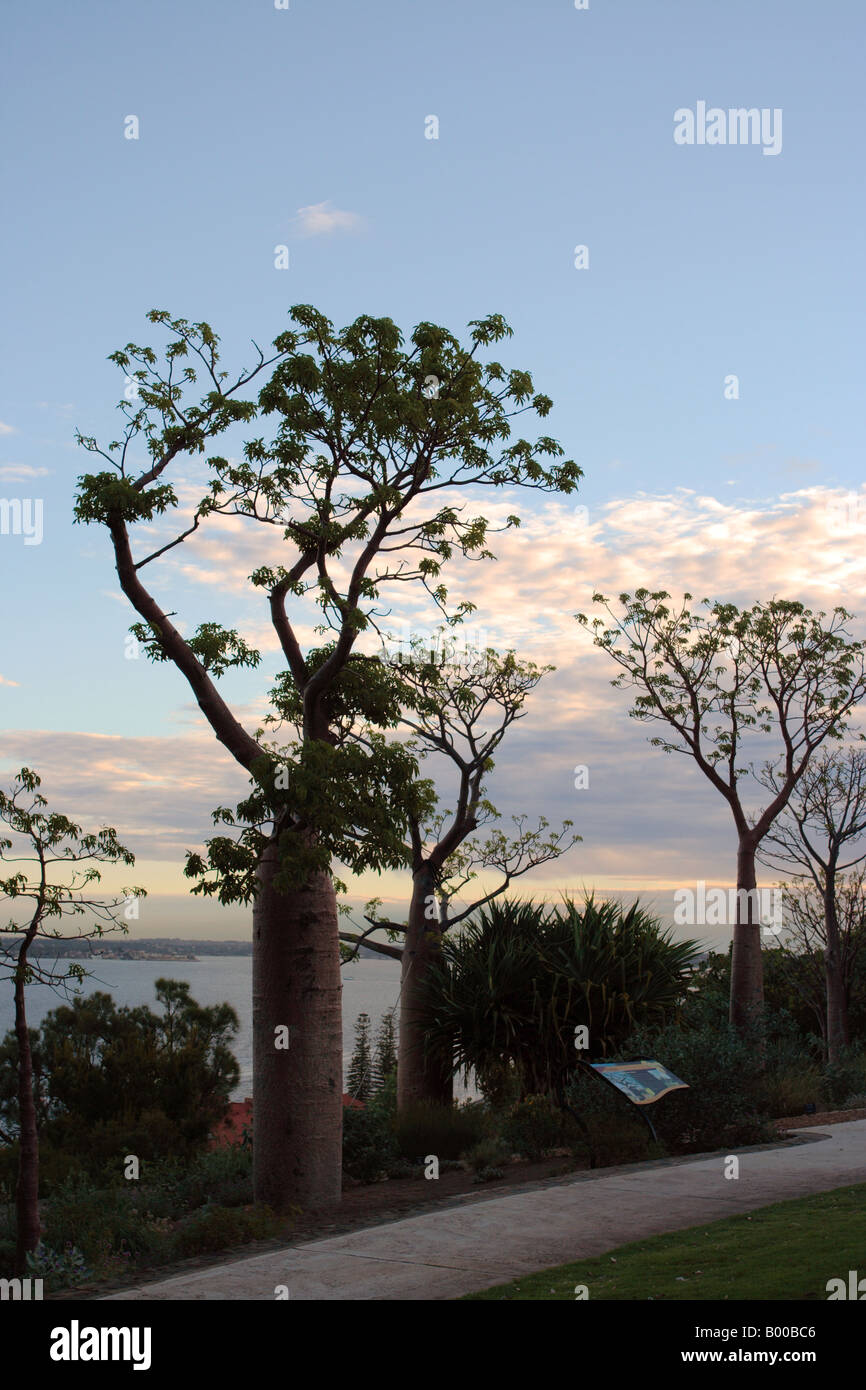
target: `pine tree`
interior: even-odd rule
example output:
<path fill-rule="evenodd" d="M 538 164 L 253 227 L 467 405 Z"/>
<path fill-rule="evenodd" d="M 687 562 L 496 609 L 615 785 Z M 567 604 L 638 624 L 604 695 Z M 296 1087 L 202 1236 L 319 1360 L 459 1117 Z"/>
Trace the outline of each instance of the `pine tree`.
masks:
<path fill-rule="evenodd" d="M 373 1070 L 373 1087 L 375 1091 L 380 1091 L 397 1068 L 397 1056 L 395 1036 L 394 1013 L 391 1011 L 383 1015 L 377 1032 Z"/>
<path fill-rule="evenodd" d="M 347 1089 L 349 1094 L 357 1100 L 367 1103 L 374 1090 L 370 1032 L 370 1019 L 368 1013 L 360 1013 L 355 1026 L 355 1045 L 348 1071 Z"/>

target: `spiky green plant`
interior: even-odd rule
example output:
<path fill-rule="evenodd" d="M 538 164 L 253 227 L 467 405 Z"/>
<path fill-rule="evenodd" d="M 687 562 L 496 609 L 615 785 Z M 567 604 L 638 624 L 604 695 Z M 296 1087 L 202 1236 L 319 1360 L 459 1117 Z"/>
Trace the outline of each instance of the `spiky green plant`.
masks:
<path fill-rule="evenodd" d="M 614 1049 L 640 1024 L 660 1024 L 675 1015 L 698 948 L 694 941 L 676 942 L 655 917 L 636 904 L 628 909 L 588 894 L 580 904 L 569 898 L 554 908 L 529 902 L 502 900 L 491 903 L 444 945 L 442 961 L 433 974 L 429 991 L 427 1044 L 432 1054 L 452 1060 L 456 1072 L 473 1070 L 484 1093 L 494 1100 L 560 1091 L 576 1066 L 575 1029 L 582 1024 L 588 1029 L 589 1045 L 583 1056 L 598 1057 Z"/>

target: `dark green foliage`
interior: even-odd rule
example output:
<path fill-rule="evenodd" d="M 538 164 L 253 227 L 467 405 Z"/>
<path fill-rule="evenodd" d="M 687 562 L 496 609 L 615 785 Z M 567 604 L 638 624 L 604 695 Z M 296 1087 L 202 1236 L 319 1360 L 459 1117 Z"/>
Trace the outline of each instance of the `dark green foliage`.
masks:
<path fill-rule="evenodd" d="M 866 951 L 858 953 L 854 968 L 849 1000 L 848 1024 L 851 1041 L 866 1044 Z"/>
<path fill-rule="evenodd" d="M 215 1123 L 221 1118 L 240 1071 L 228 1045 L 239 1025 L 234 1011 L 227 1004 L 204 1008 L 191 999 L 186 982 L 158 979 L 155 988 L 162 1012 L 117 1006 L 110 995 L 99 992 L 49 1012 L 34 1040 L 34 1070 L 44 1177 L 84 1171 L 95 1179 L 104 1173 L 120 1176 L 125 1155 L 135 1154 L 142 1163 L 164 1156 L 190 1155 L 202 1150 Z M 0 1046 L 0 1128 L 14 1136 L 17 1128 L 17 1099 L 15 1089 L 16 1037 L 11 1031 Z"/>
<path fill-rule="evenodd" d="M 458 1105 L 443 1105 L 425 1102 L 418 1102 L 400 1109 L 396 1119 L 395 1129 L 399 1150 L 405 1157 L 418 1161 L 434 1154 L 438 1159 L 458 1159 L 481 1140 L 487 1131 L 489 1122 L 485 1107 L 477 1102 Z"/>
<path fill-rule="evenodd" d="M 862 1044 L 855 1039 L 836 1064 L 828 1065 L 822 1061 L 823 1043 L 815 1012 L 802 1000 L 808 986 L 809 964 L 804 952 L 798 955 L 784 948 L 763 949 L 766 1008 L 761 1035 L 767 1067 L 763 1079 L 763 1095 L 769 1115 L 780 1116 L 802 1114 L 805 1103 L 838 1107 L 866 1090 L 866 1063 Z M 730 970 L 730 952 L 711 954 L 692 975 L 694 990 L 687 1012 L 688 1019 L 703 1017 L 714 1025 L 722 1025 L 727 1012 Z M 858 991 L 860 976 L 855 977 L 850 1018 L 859 1021 L 861 1001 Z"/>
<path fill-rule="evenodd" d="M 304 882 L 311 872 L 329 871 L 334 858 L 357 874 L 366 869 L 401 868 L 405 865 L 405 840 L 410 819 L 423 819 L 432 809 L 433 797 L 430 781 L 419 778 L 417 760 L 401 742 L 389 741 L 375 727 L 363 726 L 364 743 L 311 740 L 285 745 L 274 758 L 264 757 L 252 768 L 256 786 L 235 808 L 217 807 L 212 820 L 236 833 L 216 835 L 206 841 L 207 854 L 188 852 L 184 874 L 197 881 L 191 892 L 216 897 L 221 902 L 250 902 L 255 895 L 255 868 L 268 837 L 265 829 L 277 815 L 289 827 L 279 834 L 281 869 L 274 882 L 281 891 L 290 891 Z"/>
<path fill-rule="evenodd" d="M 510 1149 L 494 1131 L 465 1152 L 462 1159 L 476 1174 L 493 1170 L 504 1172 L 504 1168 L 511 1156 Z M 440 1163 L 440 1173 L 444 1170 Z"/>
<path fill-rule="evenodd" d="M 830 1106 L 842 1106 L 853 1097 L 861 1097 L 866 1090 L 866 1051 L 859 1045 L 846 1047 L 836 1062 L 825 1066 L 821 1084 L 821 1099 Z"/>
<path fill-rule="evenodd" d="M 501 1131 L 502 1138 L 508 1149 L 533 1162 L 539 1161 L 555 1148 L 563 1146 L 566 1142 L 567 1116 L 548 1096 L 531 1095 L 513 1105 L 505 1118 Z"/>
<path fill-rule="evenodd" d="M 588 1132 L 588 1136 L 575 1124 L 570 1145 L 573 1153 L 588 1164 L 591 1152 L 598 1167 L 635 1163 L 665 1155 L 666 1149 L 653 1144 L 650 1132 L 634 1106 L 625 1098 L 597 1079 L 581 1071 L 576 1073 L 566 1091 L 566 1099 L 580 1117 Z M 657 1119 L 657 1106 L 653 1113 L 653 1122 Z"/>
<path fill-rule="evenodd" d="M 59 1251 L 40 1241 L 35 1250 L 26 1252 L 26 1272 L 29 1277 L 42 1279 L 48 1289 L 53 1290 L 59 1287 L 71 1287 L 86 1282 L 92 1278 L 93 1272 L 87 1265 L 84 1255 L 76 1246 L 69 1242 Z"/>
<path fill-rule="evenodd" d="M 247 1209 L 208 1205 L 195 1212 L 181 1223 L 173 1238 L 172 1253 L 178 1258 L 225 1249 L 248 1242 L 275 1236 L 283 1224 L 270 1208 L 262 1205 Z"/>
<path fill-rule="evenodd" d="M 348 1071 L 347 1088 L 348 1094 L 358 1101 L 365 1102 L 373 1095 L 374 1085 L 373 1066 L 371 1048 L 369 1015 L 363 1011 L 357 1019 L 355 1027 L 355 1044 Z"/>
<path fill-rule="evenodd" d="M 221 1249 L 276 1234 L 282 1228 L 268 1208 L 252 1207 L 252 1165 L 250 1152 L 234 1147 L 206 1152 L 183 1164 L 173 1159 L 144 1164 L 140 1181 L 116 1181 L 110 1186 L 96 1186 L 81 1175 L 56 1184 L 49 1199 L 42 1203 L 43 1237 L 38 1260 L 32 1265 L 35 1277 L 44 1277 L 51 1292 L 88 1279 L 122 1278 L 138 1266 L 157 1266 L 185 1256 Z M 14 1252 L 14 1214 L 11 1206 L 0 1207 L 0 1278 L 10 1274 Z"/>
<path fill-rule="evenodd" d="M 45 1245 L 55 1251 L 61 1251 L 71 1244 L 80 1249 L 87 1265 L 95 1270 L 105 1269 L 110 1261 L 119 1257 L 138 1258 L 155 1254 L 164 1248 L 164 1233 L 148 1214 L 139 1209 L 130 1190 L 119 1188 L 95 1188 L 83 1179 L 70 1179 L 58 1187 L 45 1207 L 43 1237 Z"/>
<path fill-rule="evenodd" d="M 767 1108 L 762 1095 L 763 1066 L 759 1035 L 742 1036 L 726 1019 L 709 1021 L 693 1027 L 669 1026 L 661 1030 L 634 1034 L 623 1051 L 622 1058 L 654 1058 L 674 1072 L 691 1089 L 670 1093 L 653 1105 L 652 1120 L 661 1141 L 676 1152 L 698 1152 L 726 1146 L 759 1143 L 775 1138 L 775 1130 L 768 1126 Z M 623 1107 L 631 1104 L 623 1097 Z"/>
<path fill-rule="evenodd" d="M 589 1031 L 589 1056 L 606 1055 L 638 1025 L 658 1024 L 675 1014 L 684 996 L 689 966 L 696 953 L 695 942 L 675 942 L 656 920 L 636 904 L 626 911 L 613 902 L 597 902 L 589 895 L 581 905 L 567 899 L 556 909 L 501 899 L 488 905 L 462 931 L 445 939 L 442 962 L 431 970 L 427 1035 L 430 1052 L 443 1060 L 455 1058 L 455 1069 L 474 1069 L 484 1094 L 501 1104 L 517 1080 L 518 1096 L 556 1093 L 572 1073 L 575 1063 L 575 1027 L 585 1025 Z"/>
<path fill-rule="evenodd" d="M 376 1091 L 381 1090 L 392 1076 L 396 1077 L 397 1063 L 397 1051 L 396 1047 L 394 1013 L 390 1011 L 383 1015 L 377 1032 L 373 1065 L 373 1086 Z"/>
<path fill-rule="evenodd" d="M 253 1201 L 251 1150 L 238 1145 L 232 1145 L 202 1153 L 191 1160 L 182 1162 L 172 1158 L 147 1164 L 140 1183 L 125 1183 L 133 1206 L 139 1211 L 156 1217 L 177 1220 L 209 1202 L 225 1207 L 247 1205 Z"/>
<path fill-rule="evenodd" d="M 809 990 L 810 964 L 803 955 L 796 955 L 785 948 L 764 946 L 762 950 L 762 958 L 765 1004 L 770 1011 L 777 1014 L 786 1013 L 794 1019 L 801 1035 L 812 1034 L 819 1039 L 821 1035 L 818 1016 L 806 1000 Z M 730 971 L 731 953 L 729 948 L 727 952 L 711 952 L 694 972 L 692 983 L 702 995 L 722 998 L 727 1002 L 730 990 Z"/>
<path fill-rule="evenodd" d="M 384 1175 L 399 1158 L 399 1153 L 390 1116 L 385 1107 L 377 1106 L 374 1100 L 362 1110 L 345 1108 L 343 1118 L 343 1172 L 360 1182 L 372 1182 Z"/>
<path fill-rule="evenodd" d="M 476 1170 L 473 1180 L 473 1184 L 482 1184 L 501 1179 L 505 1177 L 505 1169 L 498 1167 L 483 1167 Z"/>

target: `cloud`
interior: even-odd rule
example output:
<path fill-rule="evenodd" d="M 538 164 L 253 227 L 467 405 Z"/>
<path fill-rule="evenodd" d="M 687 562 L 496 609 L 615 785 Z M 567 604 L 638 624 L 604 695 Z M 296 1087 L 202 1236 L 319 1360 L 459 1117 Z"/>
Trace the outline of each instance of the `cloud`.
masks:
<path fill-rule="evenodd" d="M 12 434 L 18 432 L 15 428 L 1 421 L 0 422 L 0 436 Z"/>
<path fill-rule="evenodd" d="M 31 479 L 50 475 L 51 470 L 28 465 L 14 464 L 0 465 L 0 479 L 15 481 Z"/>
<path fill-rule="evenodd" d="M 860 637 L 866 622 L 866 488 L 858 492 L 812 486 L 768 498 L 720 498 L 684 488 L 661 494 L 635 493 L 581 511 L 572 499 L 552 498 L 531 504 L 492 493 L 476 507 L 497 527 L 515 509 L 523 513 L 521 529 L 490 537 L 497 561 L 474 565 L 456 559 L 446 567 L 452 603 L 468 598 L 478 606 L 461 630 L 470 643 L 515 649 L 520 657 L 556 667 L 527 700 L 526 717 L 514 726 L 497 752 L 488 792 L 507 823 L 513 814 L 572 820 L 583 839 L 562 865 L 551 865 L 520 882 L 523 889 L 578 889 L 581 884 L 659 893 L 675 885 L 732 881 L 737 838 L 729 808 L 687 757 L 665 757 L 647 742 L 654 730 L 629 719 L 629 692 L 610 689 L 615 669 L 572 616 L 580 610 L 594 617 L 593 592 L 615 595 L 644 586 L 748 605 L 774 596 L 795 598 L 825 612 L 839 603 L 859 616 L 851 628 Z M 0 738 L 3 766 L 33 765 L 44 774 L 51 804 L 87 824 L 114 823 L 141 860 L 175 866 L 175 892 L 183 893 L 182 855 L 212 833 L 211 811 L 217 804 L 233 804 L 247 791 L 247 778 L 218 747 L 194 704 L 183 704 L 165 737 L 130 738 L 78 733 L 3 733 Z M 246 575 L 271 552 L 256 528 L 235 522 L 215 526 L 210 540 L 198 535 L 194 550 L 202 568 L 177 566 L 186 581 L 219 576 L 226 596 L 247 593 Z M 438 618 L 418 585 L 384 585 L 394 615 L 383 624 L 397 634 L 430 632 Z M 262 691 L 283 663 L 259 601 L 244 602 L 236 622 L 246 637 L 264 648 Z M 351 888 L 363 897 L 406 894 L 404 874 L 370 875 Z M 424 771 L 438 778 L 444 806 L 453 806 L 454 789 L 442 759 L 430 758 Z M 306 604 L 292 611 L 303 641 L 318 644 Z M 251 730 L 258 726 L 265 698 L 235 711 Z M 589 786 L 575 788 L 575 767 L 589 768 Z M 460 499 L 441 493 L 439 504 Z"/>
<path fill-rule="evenodd" d="M 18 687 L 21 683 L 7 678 L 0 674 L 0 685 L 12 687 Z"/>
<path fill-rule="evenodd" d="M 355 232 L 363 226 L 363 219 L 356 213 L 333 208 L 327 200 L 321 203 L 300 208 L 294 219 L 295 228 L 300 235 L 305 236 L 325 235 L 337 231 Z"/>
<path fill-rule="evenodd" d="M 234 805 L 250 790 L 247 774 L 215 745 L 212 733 L 200 717 L 195 726 L 185 728 L 183 736 L 127 737 L 66 731 L 11 731 L 0 734 L 0 779 L 6 784 L 19 766 L 32 766 L 44 780 L 42 790 L 52 809 L 68 815 L 89 830 L 108 823 L 116 827 L 120 838 L 141 861 L 174 861 L 178 870 L 178 889 L 185 850 L 198 847 L 214 830 L 211 813 L 218 804 Z"/>

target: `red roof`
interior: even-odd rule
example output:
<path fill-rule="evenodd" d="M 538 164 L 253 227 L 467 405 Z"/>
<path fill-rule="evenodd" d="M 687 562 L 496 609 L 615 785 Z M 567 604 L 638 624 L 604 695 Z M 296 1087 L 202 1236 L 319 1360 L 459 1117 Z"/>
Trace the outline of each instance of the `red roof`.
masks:
<path fill-rule="evenodd" d="M 210 1148 L 218 1148 L 240 1143 L 243 1138 L 243 1132 L 245 1128 L 252 1132 L 252 1098 L 246 1097 L 243 1101 L 230 1102 L 223 1118 L 217 1125 L 212 1133 L 210 1143 Z M 363 1103 L 343 1092 L 342 1100 L 344 1108 L 363 1109 Z"/>

